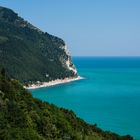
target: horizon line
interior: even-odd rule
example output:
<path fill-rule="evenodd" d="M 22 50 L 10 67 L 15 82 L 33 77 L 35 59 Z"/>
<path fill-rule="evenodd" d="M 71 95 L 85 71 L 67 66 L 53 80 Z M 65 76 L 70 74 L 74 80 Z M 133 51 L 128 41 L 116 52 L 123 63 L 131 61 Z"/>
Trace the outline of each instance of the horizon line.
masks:
<path fill-rule="evenodd" d="M 78 55 L 77 56 L 75 55 L 73 56 L 72 54 L 71 57 L 134 57 L 132 58 L 136 57 L 140 57 L 140 56 L 106 56 L 102 55 L 104 56 L 100 56 L 90 55 L 91 56 L 81 55 L 82 56 Z"/>

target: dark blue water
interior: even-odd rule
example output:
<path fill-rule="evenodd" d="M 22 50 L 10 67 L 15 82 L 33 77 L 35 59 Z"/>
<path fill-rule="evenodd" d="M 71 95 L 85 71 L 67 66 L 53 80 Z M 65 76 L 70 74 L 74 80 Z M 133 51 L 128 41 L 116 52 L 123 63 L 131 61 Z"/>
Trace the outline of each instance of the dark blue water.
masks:
<path fill-rule="evenodd" d="M 114 132 L 118 133 L 122 135 L 127 134 L 131 134 L 136 139 L 140 140 L 140 57 L 97 57 L 74 57 L 73 60 L 81 76 L 85 77 L 85 80 L 77 81 L 70 83 L 53 87 L 37 89 L 32 91 L 33 96 L 57 105 L 61 107 L 64 107 L 68 109 L 72 109 L 77 115 L 86 121 L 90 123 L 95 123 L 100 127 L 105 130 L 110 130 Z"/>

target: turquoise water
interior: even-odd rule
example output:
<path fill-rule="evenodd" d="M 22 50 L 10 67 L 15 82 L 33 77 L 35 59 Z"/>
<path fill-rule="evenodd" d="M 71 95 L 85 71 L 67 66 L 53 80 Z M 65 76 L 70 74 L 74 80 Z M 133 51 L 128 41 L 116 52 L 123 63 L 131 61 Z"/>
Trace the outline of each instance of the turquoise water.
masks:
<path fill-rule="evenodd" d="M 114 132 L 118 133 L 122 135 L 127 134 L 131 134 L 135 139 L 140 140 L 140 58 L 136 57 L 135 58 L 123 57 L 119 58 L 115 57 L 110 57 L 106 58 L 102 57 L 78 57 L 73 59 L 81 76 L 86 78 L 83 80 L 77 81 L 70 83 L 47 88 L 43 88 L 32 90 L 33 96 L 38 98 L 44 101 L 44 100 L 54 104 L 58 106 L 73 110 L 76 114 L 87 122 L 92 123 L 96 123 L 100 127 L 105 130 L 110 130 Z"/>

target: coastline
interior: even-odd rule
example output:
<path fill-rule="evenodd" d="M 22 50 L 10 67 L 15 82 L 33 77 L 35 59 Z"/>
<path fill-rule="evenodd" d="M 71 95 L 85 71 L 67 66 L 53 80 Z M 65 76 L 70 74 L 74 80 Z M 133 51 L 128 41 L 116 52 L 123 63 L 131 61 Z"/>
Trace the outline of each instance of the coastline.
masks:
<path fill-rule="evenodd" d="M 63 84 L 75 81 L 84 79 L 85 78 L 79 76 L 74 78 L 72 76 L 72 78 L 58 79 L 52 81 L 46 82 L 39 82 L 35 84 L 32 84 L 28 86 L 24 86 L 24 88 L 29 89 L 35 89 L 40 88 L 53 86 L 61 84 Z"/>

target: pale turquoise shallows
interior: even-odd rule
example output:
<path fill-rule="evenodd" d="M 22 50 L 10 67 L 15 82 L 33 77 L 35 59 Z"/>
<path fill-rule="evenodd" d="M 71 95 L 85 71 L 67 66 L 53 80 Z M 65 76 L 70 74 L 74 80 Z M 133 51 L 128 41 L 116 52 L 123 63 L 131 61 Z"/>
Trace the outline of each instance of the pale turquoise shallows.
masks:
<path fill-rule="evenodd" d="M 44 101 L 47 101 L 56 105 L 62 107 L 73 110 L 79 117 L 90 123 L 95 123 L 100 127 L 105 130 L 110 130 L 114 132 L 118 133 L 122 135 L 127 134 L 131 134 L 135 139 L 140 140 L 140 58 L 138 57 L 106 57 L 77 57 L 73 58 L 73 59 L 81 76 L 85 77 L 85 80 L 77 81 L 70 83 L 47 88 L 36 89 L 32 91 L 33 96 L 38 98 Z"/>

